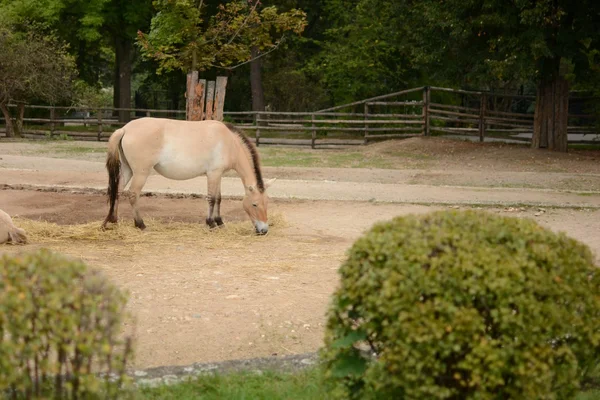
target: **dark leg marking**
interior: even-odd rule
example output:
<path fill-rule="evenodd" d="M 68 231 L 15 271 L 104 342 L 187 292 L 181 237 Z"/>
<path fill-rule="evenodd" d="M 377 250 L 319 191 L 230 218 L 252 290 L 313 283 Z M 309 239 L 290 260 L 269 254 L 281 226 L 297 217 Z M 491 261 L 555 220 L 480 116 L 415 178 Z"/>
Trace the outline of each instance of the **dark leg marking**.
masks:
<path fill-rule="evenodd" d="M 211 228 L 215 228 L 217 226 L 214 219 L 210 218 L 206 218 L 206 224 Z"/>
<path fill-rule="evenodd" d="M 216 198 L 215 211 L 216 214 L 215 221 L 218 226 L 222 226 L 224 224 L 221 216 L 220 215 L 221 194 L 219 193 Z"/>
<path fill-rule="evenodd" d="M 140 230 L 144 230 L 146 227 L 142 219 L 134 219 L 134 223 L 136 228 L 139 228 Z"/>
<path fill-rule="evenodd" d="M 214 219 L 213 218 L 213 212 L 216 201 L 216 198 L 212 196 L 211 195 L 208 199 L 209 209 L 208 215 L 206 219 L 206 224 L 211 228 L 217 227 Z"/>

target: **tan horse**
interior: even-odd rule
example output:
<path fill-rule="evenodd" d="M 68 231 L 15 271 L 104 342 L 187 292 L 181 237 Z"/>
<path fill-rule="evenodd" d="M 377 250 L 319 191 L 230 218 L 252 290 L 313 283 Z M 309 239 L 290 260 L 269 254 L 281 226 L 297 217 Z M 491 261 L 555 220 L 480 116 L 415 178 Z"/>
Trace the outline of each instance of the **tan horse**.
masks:
<path fill-rule="evenodd" d="M 19 244 L 25 244 L 27 240 L 25 231 L 15 226 L 10 216 L 4 211 L 0 210 L 0 244 L 6 243 Z"/>
<path fill-rule="evenodd" d="M 109 175 L 108 194 L 110 206 L 109 212 L 102 226 L 104 229 L 109 222 L 116 223 L 118 218 L 118 197 L 131 179 L 129 190 L 129 200 L 133 209 L 135 226 L 141 229 L 146 229 L 138 208 L 138 199 L 148 177 L 153 169 L 166 178 L 177 180 L 187 180 L 203 175 L 207 175 L 208 213 L 206 222 L 211 228 L 224 225 L 220 214 L 221 192 L 221 178 L 224 172 L 232 169 L 236 171 L 241 178 L 245 191 L 242 205 L 253 223 L 257 234 L 266 234 L 268 230 L 266 189 L 274 180 L 263 182 L 259 158 L 256 148 L 246 136 L 231 125 L 216 121 L 187 121 L 153 118 L 141 118 L 130 122 L 113 133 L 109 140 L 106 167 Z"/>

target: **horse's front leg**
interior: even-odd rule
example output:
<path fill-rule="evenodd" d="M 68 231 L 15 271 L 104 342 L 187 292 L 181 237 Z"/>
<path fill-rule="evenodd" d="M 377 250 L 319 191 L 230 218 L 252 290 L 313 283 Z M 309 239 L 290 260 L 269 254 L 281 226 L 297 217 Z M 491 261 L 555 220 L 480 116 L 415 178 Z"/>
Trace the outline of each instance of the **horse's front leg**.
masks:
<path fill-rule="evenodd" d="M 222 219 L 220 215 L 221 191 L 221 177 L 222 172 L 218 171 L 213 173 L 207 174 L 208 188 L 207 192 L 208 208 L 206 223 L 210 228 L 223 225 Z"/>

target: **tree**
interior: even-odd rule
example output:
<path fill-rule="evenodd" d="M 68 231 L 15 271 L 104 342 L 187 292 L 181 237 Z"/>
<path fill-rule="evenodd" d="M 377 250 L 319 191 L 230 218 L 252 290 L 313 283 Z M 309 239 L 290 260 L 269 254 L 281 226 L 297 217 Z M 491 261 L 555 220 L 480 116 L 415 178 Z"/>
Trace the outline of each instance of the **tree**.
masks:
<path fill-rule="evenodd" d="M 231 69 L 257 59 L 274 50 L 280 45 L 286 32 L 301 33 L 306 25 L 305 12 L 295 9 L 280 14 L 275 6 L 258 8 L 260 2 L 256 0 L 244 1 L 234 1 L 216 6 L 216 13 L 209 18 L 205 16 L 207 7 L 203 0 L 156 0 L 154 4 L 158 11 L 152 19 L 151 28 L 148 34 L 139 31 L 138 42 L 145 57 L 157 60 L 159 64 L 158 72 L 180 70 L 185 72 L 197 70 L 204 71 L 210 68 Z M 260 75 L 254 70 L 253 93 L 263 93 L 258 88 Z M 252 68 L 261 68 L 256 63 Z M 254 107 L 263 107 L 259 104 Z"/>
<path fill-rule="evenodd" d="M 68 44 L 68 52 L 74 56 L 79 74 L 79 78 L 95 87 L 103 77 L 107 69 L 107 50 L 104 45 L 104 35 L 102 31 L 103 17 L 103 10 L 108 0 L 0 0 L 0 26 L 5 26 L 16 32 L 26 32 L 33 23 L 40 31 L 53 31 L 57 38 Z"/>
<path fill-rule="evenodd" d="M 0 28 L 0 109 L 4 115 L 8 137 L 15 136 L 20 137 L 22 132 L 25 103 L 30 100 L 40 100 L 52 103 L 69 98 L 71 94 L 71 86 L 76 74 L 74 58 L 68 54 L 66 47 L 53 36 L 43 36 L 32 31 L 25 34 L 13 32 L 5 28 Z M 13 118 L 8 107 L 9 103 L 17 103 L 17 115 Z"/>
<path fill-rule="evenodd" d="M 384 2 L 373 0 L 328 0 L 322 5 L 327 25 L 325 29 L 324 36 L 320 43 L 321 51 L 312 58 L 309 68 L 315 74 L 322 76 L 323 83 L 331 93 L 334 103 L 338 104 L 351 102 L 361 98 L 370 97 L 388 92 L 396 91 L 411 85 L 421 84 L 422 72 L 415 68 L 410 57 L 403 27 L 405 23 L 403 11 L 406 1 Z"/>
<path fill-rule="evenodd" d="M 102 15 L 103 21 L 102 30 L 107 33 L 115 53 L 114 66 L 114 100 L 113 104 L 115 108 L 131 108 L 131 89 L 135 44 L 138 30 L 145 29 L 149 26 L 152 15 L 152 0 L 108 0 L 103 9 Z M 127 122 L 129 118 L 129 111 L 118 111 L 119 122 Z"/>
<path fill-rule="evenodd" d="M 587 57 L 591 49 L 600 49 L 600 33 L 597 29 L 600 12 L 600 2 L 593 0 L 572 1 L 562 0 L 521 0 L 510 2 L 502 0 L 434 0 L 414 1 L 410 0 L 398 5 L 398 11 L 404 15 L 404 36 L 410 44 L 411 54 L 414 63 L 428 66 L 430 71 L 436 70 L 459 81 L 460 77 L 471 82 L 521 82 L 532 80 L 537 86 L 533 147 L 562 151 L 567 151 L 567 125 L 569 85 L 588 73 L 590 64 Z"/>

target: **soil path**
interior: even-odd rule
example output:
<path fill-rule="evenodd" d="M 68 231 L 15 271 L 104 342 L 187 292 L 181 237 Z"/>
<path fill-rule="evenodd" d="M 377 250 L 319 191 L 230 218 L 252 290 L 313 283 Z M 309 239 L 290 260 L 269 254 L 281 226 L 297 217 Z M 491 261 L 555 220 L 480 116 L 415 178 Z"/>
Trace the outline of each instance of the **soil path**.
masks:
<path fill-rule="evenodd" d="M 365 201 L 431 204 L 522 204 L 544 206 L 600 207 L 600 192 L 584 191 L 573 193 L 552 189 L 447 186 L 414 184 L 407 183 L 407 171 L 370 170 L 350 170 L 361 176 L 360 181 L 336 180 L 322 180 L 317 176 L 312 179 L 280 179 L 268 190 L 271 198 L 287 199 Z M 2 156 L 5 168 L 1 169 L 0 184 L 11 185 L 29 185 L 41 187 L 56 187 L 106 189 L 106 173 L 102 164 L 97 162 L 36 157 L 12 156 Z M 185 181 L 174 181 L 153 173 L 143 191 L 161 193 L 206 194 L 206 177 L 200 177 Z M 222 192 L 225 197 L 243 196 L 243 188 L 238 177 L 225 177 L 222 184 Z M 327 176 L 344 179 L 349 172 L 338 175 L 325 169 Z M 387 176 L 382 183 L 368 176 Z M 553 179 L 575 179 L 570 175 L 564 174 Z M 594 175 L 580 177 L 580 179 L 596 179 Z M 397 177 L 397 183 L 392 183 L 393 177 Z M 291 178 L 292 172 L 288 171 L 287 176 Z M 527 174 L 513 172 L 512 175 Z M 435 174 L 429 170 L 427 174 Z"/>
<path fill-rule="evenodd" d="M 83 259 L 90 265 L 100 268 L 120 286 L 131 292 L 129 307 L 137 319 L 136 329 L 137 349 L 136 368 L 193 363 L 310 352 L 318 349 L 322 342 L 326 310 L 338 279 L 336 271 L 353 241 L 376 222 L 404 214 L 429 212 L 441 207 L 342 201 L 291 201 L 273 200 L 270 210 L 285 216 L 289 226 L 271 232 L 267 237 L 232 242 L 221 248 L 206 248 L 202 236 L 193 241 L 161 244 L 159 248 L 151 243 L 128 247 L 118 242 L 66 242 L 61 244 L 33 243 L 23 247 L 3 246 L 0 252 L 13 252 L 45 247 Z M 0 206 L 12 215 L 67 224 L 102 220 L 106 211 L 106 200 L 102 195 L 0 190 Z M 535 218 L 541 223 L 555 230 L 561 230 L 591 246 L 596 252 L 600 252 L 600 210 L 549 209 L 540 214 L 537 208 L 501 209 L 488 210 L 516 216 Z M 159 196 L 142 198 L 142 207 L 155 218 L 171 218 L 202 223 L 204 216 L 204 200 L 190 198 L 172 199 Z M 223 214 L 226 221 L 246 221 L 238 200 L 224 200 Z M 128 206 L 122 208 L 126 223 L 131 223 Z"/>

